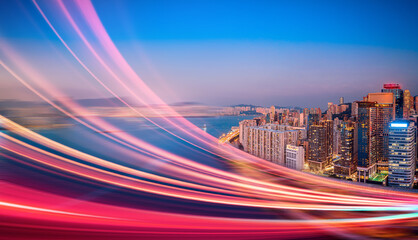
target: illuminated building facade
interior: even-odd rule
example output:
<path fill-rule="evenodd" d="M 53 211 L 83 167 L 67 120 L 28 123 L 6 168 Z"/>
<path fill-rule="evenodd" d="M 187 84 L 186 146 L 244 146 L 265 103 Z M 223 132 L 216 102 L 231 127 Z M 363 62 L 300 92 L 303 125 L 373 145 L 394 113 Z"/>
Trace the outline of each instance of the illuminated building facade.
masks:
<path fill-rule="evenodd" d="M 416 166 L 416 126 L 414 122 L 406 121 L 398 121 L 391 122 L 389 129 L 389 174 L 388 178 L 389 182 L 389 186 L 404 187 L 411 188 L 413 185 Z"/>
<path fill-rule="evenodd" d="M 331 164 L 332 158 L 332 153 L 333 131 L 333 121 L 327 120 L 321 120 L 316 124 L 310 125 L 308 132 L 308 138 L 309 144 L 308 159 L 309 169 L 314 172 L 318 172 L 323 170 L 323 169 Z"/>
<path fill-rule="evenodd" d="M 375 174 L 377 170 L 376 161 L 376 149 L 375 145 L 376 141 L 376 131 L 374 125 L 376 118 L 376 102 L 359 101 L 361 102 L 357 102 L 358 106 L 358 135 L 357 139 L 358 143 L 358 161 L 357 168 L 358 180 L 359 182 L 364 181 L 364 182 L 370 177 Z"/>
<path fill-rule="evenodd" d="M 404 93 L 404 101 L 403 118 L 407 120 L 410 115 L 410 113 L 413 108 L 413 102 L 411 100 L 411 95 L 409 90 L 405 90 Z"/>
<path fill-rule="evenodd" d="M 402 119 L 403 117 L 403 113 L 404 95 L 403 91 L 401 88 L 399 84 L 394 84 L 390 83 L 392 84 L 384 84 L 382 89 L 381 92 L 391 92 L 395 95 L 393 95 L 395 107 L 395 117 L 398 119 Z"/>
<path fill-rule="evenodd" d="M 270 109 L 269 118 L 269 122 L 272 123 L 276 121 L 276 110 L 274 106 L 271 106 Z"/>
<path fill-rule="evenodd" d="M 348 178 L 353 175 L 356 171 L 357 167 L 357 127 L 356 123 L 352 122 L 343 122 L 341 132 L 341 158 L 334 163 L 334 174 L 338 177 L 344 178 Z"/>
<path fill-rule="evenodd" d="M 333 121 L 333 148 L 332 146 L 333 154 L 336 155 L 341 154 L 341 135 L 342 121 L 337 118 L 336 117 Z"/>
<path fill-rule="evenodd" d="M 416 113 L 418 114 L 418 96 L 415 96 L 414 98 L 415 112 Z"/>
<path fill-rule="evenodd" d="M 371 122 L 375 132 L 375 142 L 373 146 L 375 149 L 377 169 L 380 173 L 381 171 L 388 172 L 388 139 L 389 123 L 395 119 L 395 108 L 393 98 L 393 93 L 389 92 L 381 93 L 369 93 L 366 99 L 370 102 L 375 102 L 375 117 L 372 116 L 373 122 Z"/>
<path fill-rule="evenodd" d="M 320 120 L 321 115 L 315 113 L 311 113 L 308 115 L 307 122 L 307 130 L 309 131 L 310 126 L 316 124 L 318 124 Z"/>

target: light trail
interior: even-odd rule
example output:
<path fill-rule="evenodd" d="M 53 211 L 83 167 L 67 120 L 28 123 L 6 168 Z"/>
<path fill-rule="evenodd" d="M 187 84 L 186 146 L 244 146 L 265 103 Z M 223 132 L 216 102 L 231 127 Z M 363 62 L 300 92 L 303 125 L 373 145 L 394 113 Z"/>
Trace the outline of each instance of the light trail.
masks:
<path fill-rule="evenodd" d="M 101 238 L 106 234 L 122 238 L 132 234 L 133 239 L 145 234 L 158 237 L 163 233 L 184 237 L 200 235 L 209 238 L 221 237 L 246 238 L 278 237 L 285 238 L 340 237 L 380 237 L 371 230 L 403 228 L 406 232 L 418 226 L 418 195 L 411 192 L 400 192 L 345 183 L 303 173 L 270 163 L 228 146 L 219 145 L 216 138 L 210 136 L 192 124 L 172 109 L 141 80 L 119 51 L 104 27 L 91 2 L 87 0 L 76 0 L 70 3 L 59 0 L 47 3 L 65 18 L 97 62 L 114 82 L 105 82 L 87 66 L 61 36 L 37 1 L 33 0 L 36 9 L 63 45 L 95 82 L 135 113 L 183 142 L 185 146 L 197 147 L 202 155 L 214 162 L 242 161 L 248 165 L 250 170 L 260 172 L 260 178 L 253 178 L 200 163 L 198 159 L 185 157 L 171 152 L 128 133 L 105 119 L 96 116 L 82 117 L 78 116 L 92 115 L 90 111 L 74 101 L 62 101 L 58 104 L 52 100 L 58 96 L 66 96 L 37 71 L 5 42 L 0 42 L 0 49 L 23 75 L 18 74 L 1 59 L 0 65 L 18 81 L 44 101 L 82 126 L 99 134 L 104 140 L 98 148 L 107 147 L 120 153 L 120 159 L 128 155 L 136 160 L 128 167 L 123 160 L 117 163 L 105 157 L 97 157 L 48 138 L 22 126 L 0 115 L 0 121 L 8 131 L 0 133 L 0 146 L 7 161 L 22 167 L 24 172 L 35 172 L 48 179 L 56 179 L 57 183 L 39 179 L 32 179 L 37 186 L 6 177 L 7 181 L 0 182 L 0 231 L 19 235 L 25 238 L 35 238 L 40 231 L 52 235 L 72 231 L 75 237 L 82 239 Z M 102 186 L 114 190 L 120 198 L 110 198 L 83 200 L 76 197 L 83 184 L 86 189 L 96 189 Z M 164 125 L 145 116 L 115 92 L 120 86 L 135 100 L 157 115 Z M 177 118 L 169 118 L 161 114 L 151 103 L 157 103 Z M 147 205 L 137 201 L 144 200 L 146 196 L 152 196 L 159 203 Z M 86 36 L 96 37 L 101 47 L 94 45 Z M 80 26 L 83 22 L 91 32 L 84 34 Z M 100 54 L 101 50 L 110 57 L 110 63 Z M 236 132 L 224 137 L 223 142 L 235 136 Z M 70 9 L 77 12 L 80 18 L 76 19 Z M 148 166 L 159 166 L 150 172 Z M 262 178 L 275 176 L 275 181 Z M 55 184 L 65 189 L 54 189 Z M 19 176 L 26 180 L 32 176 Z M 66 8 L 71 3 L 76 8 Z"/>

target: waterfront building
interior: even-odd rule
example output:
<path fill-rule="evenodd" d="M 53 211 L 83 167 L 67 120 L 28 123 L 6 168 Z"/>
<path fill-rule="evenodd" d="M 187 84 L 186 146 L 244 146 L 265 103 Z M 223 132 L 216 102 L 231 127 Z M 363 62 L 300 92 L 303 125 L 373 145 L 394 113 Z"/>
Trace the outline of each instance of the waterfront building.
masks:
<path fill-rule="evenodd" d="M 286 152 L 285 165 L 286 167 L 298 170 L 302 170 L 304 165 L 305 156 L 304 148 L 301 146 L 297 146 L 288 144 L 287 146 L 286 144 Z"/>
<path fill-rule="evenodd" d="M 357 124 L 351 121 L 347 121 L 342 123 L 341 132 L 341 158 L 334 162 L 334 173 L 337 177 L 344 178 L 348 178 L 352 176 L 356 172 L 357 168 Z"/>
<path fill-rule="evenodd" d="M 395 84 L 391 83 L 389 84 L 384 84 L 382 89 L 381 92 L 391 92 L 395 95 L 393 95 L 395 107 L 395 117 L 398 119 L 402 119 L 403 117 L 403 113 L 404 95 L 403 90 L 402 90 L 400 85 L 399 84 Z"/>
<path fill-rule="evenodd" d="M 244 151 L 248 151 L 248 145 L 249 137 L 248 139 L 249 133 L 249 127 L 256 126 L 257 126 L 257 120 L 257 119 L 254 119 L 250 120 L 244 120 L 239 122 L 239 140 L 244 150 Z M 262 121 L 260 120 L 258 120 L 258 121 Z"/>
<path fill-rule="evenodd" d="M 389 173 L 388 180 L 389 186 L 404 187 L 411 188 L 413 185 L 416 166 L 416 126 L 414 122 L 403 120 L 397 120 L 390 123 L 389 132 Z"/>
<path fill-rule="evenodd" d="M 309 126 L 308 135 L 309 146 L 308 159 L 309 169 L 313 172 L 318 172 L 322 171 L 325 167 L 330 166 L 332 159 L 332 153 L 333 131 L 333 121 L 327 120 L 320 120 L 317 124 L 313 124 Z"/>
<path fill-rule="evenodd" d="M 306 138 L 306 132 L 305 128 L 299 127 L 294 127 L 285 125 L 273 124 L 267 124 L 262 126 L 252 127 L 249 128 L 249 141 L 248 148 L 247 152 L 258 157 L 262 158 L 281 165 L 285 165 L 285 149 L 287 144 L 295 145 L 302 139 Z"/>

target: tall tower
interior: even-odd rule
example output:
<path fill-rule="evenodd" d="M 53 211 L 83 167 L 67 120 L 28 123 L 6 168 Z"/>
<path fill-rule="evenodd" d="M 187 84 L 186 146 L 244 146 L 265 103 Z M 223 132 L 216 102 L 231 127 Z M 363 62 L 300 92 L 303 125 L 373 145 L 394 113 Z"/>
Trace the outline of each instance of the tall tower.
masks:
<path fill-rule="evenodd" d="M 340 105 L 344 104 L 344 97 L 340 97 L 339 102 Z"/>
<path fill-rule="evenodd" d="M 415 96 L 414 98 L 415 112 L 418 113 L 418 96 Z"/>
<path fill-rule="evenodd" d="M 357 118 L 358 114 L 358 104 L 357 102 L 353 102 L 351 106 L 351 115 L 356 118 Z"/>
<path fill-rule="evenodd" d="M 334 172 L 338 177 L 347 178 L 351 176 L 356 172 L 357 164 L 357 146 L 356 142 L 357 132 L 357 127 L 356 123 L 352 122 L 343 122 L 341 132 L 341 159 L 337 160 L 334 164 Z"/>
<path fill-rule="evenodd" d="M 310 109 L 306 108 L 303 110 L 303 117 L 304 117 L 303 121 L 303 125 L 307 127 L 308 124 L 309 110 Z"/>
<path fill-rule="evenodd" d="M 319 115 L 315 113 L 311 114 L 309 114 L 307 120 L 307 132 L 312 124 L 313 125 L 314 125 L 319 123 L 320 119 L 320 115 Z"/>
<path fill-rule="evenodd" d="M 409 90 L 405 90 L 404 93 L 404 100 L 403 117 L 404 119 L 408 119 L 410 115 L 411 107 L 412 109 L 411 95 Z"/>
<path fill-rule="evenodd" d="M 361 101 L 357 102 L 358 106 L 358 159 L 357 170 L 359 183 L 360 181 L 366 182 L 367 179 L 375 174 L 377 169 L 376 164 L 376 130 L 374 126 L 376 119 L 376 102 Z"/>
<path fill-rule="evenodd" d="M 275 120 L 276 111 L 274 106 L 273 104 L 270 108 L 270 123 L 273 123 Z"/>
<path fill-rule="evenodd" d="M 403 90 L 402 90 L 400 85 L 399 84 L 395 84 L 391 83 L 389 84 L 384 84 L 382 89 L 381 92 L 391 92 L 394 94 L 395 114 L 396 119 L 402 119 L 403 117 L 403 113 L 404 95 Z"/>
<path fill-rule="evenodd" d="M 320 120 L 319 123 L 309 126 L 308 135 L 309 146 L 308 159 L 309 167 L 311 171 L 315 172 L 322 171 L 326 167 L 330 165 L 332 160 L 332 153 L 333 131 L 333 121 L 327 120 Z"/>
<path fill-rule="evenodd" d="M 413 186 L 416 166 L 416 127 L 414 123 L 409 121 L 402 120 L 398 120 L 391 123 L 389 129 L 389 173 L 388 177 L 389 181 L 389 186 L 405 187 L 410 188 Z"/>
<path fill-rule="evenodd" d="M 333 155 L 336 155 L 341 154 L 341 137 L 342 121 L 338 119 L 340 118 L 335 118 L 333 121 L 333 145 L 332 149 L 333 151 Z"/>
<path fill-rule="evenodd" d="M 393 99 L 393 93 L 389 92 L 381 92 L 379 93 L 369 93 L 367 97 L 369 102 L 375 102 L 376 113 L 375 120 L 372 124 L 375 131 L 375 142 L 374 146 L 375 148 L 377 168 L 379 172 L 382 171 L 388 172 L 388 139 L 389 123 L 395 119 L 395 109 Z"/>

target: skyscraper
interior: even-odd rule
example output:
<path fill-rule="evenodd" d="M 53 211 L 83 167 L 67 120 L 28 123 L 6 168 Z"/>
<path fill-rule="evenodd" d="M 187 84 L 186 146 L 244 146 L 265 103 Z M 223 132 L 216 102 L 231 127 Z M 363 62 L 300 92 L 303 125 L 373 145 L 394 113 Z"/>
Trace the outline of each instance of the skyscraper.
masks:
<path fill-rule="evenodd" d="M 342 123 L 341 134 L 341 158 L 334 162 L 334 174 L 338 176 L 338 177 L 347 178 L 351 176 L 356 172 L 357 164 L 357 125 L 353 122 L 349 121 Z"/>
<path fill-rule="evenodd" d="M 403 118 L 407 120 L 410 115 L 410 112 L 413 107 L 413 103 L 411 101 L 411 95 L 409 90 L 405 90 L 404 93 L 404 99 Z"/>
<path fill-rule="evenodd" d="M 308 120 L 310 112 L 308 108 L 306 108 L 303 110 L 304 122 L 303 120 L 303 125 L 306 126 L 308 125 Z"/>
<path fill-rule="evenodd" d="M 374 125 L 376 118 L 376 102 L 359 101 L 361 102 L 357 102 L 358 106 L 358 159 L 357 169 L 358 177 L 358 181 L 365 181 L 376 173 L 377 168 L 376 163 L 376 131 Z"/>
<path fill-rule="evenodd" d="M 335 118 L 333 121 L 333 154 L 336 155 L 337 155 L 341 153 L 341 134 L 342 122 L 339 118 Z"/>
<path fill-rule="evenodd" d="M 416 127 L 414 123 L 409 121 L 401 120 L 391 122 L 389 130 L 389 177 L 388 175 L 389 182 L 389 186 L 406 187 L 411 188 L 413 184 L 416 166 Z"/>
<path fill-rule="evenodd" d="M 275 119 L 276 117 L 276 111 L 274 106 L 273 104 L 270 108 L 270 115 L 269 115 L 270 117 L 269 122 L 272 123 L 277 119 Z"/>
<path fill-rule="evenodd" d="M 310 170 L 314 172 L 322 171 L 326 167 L 330 165 L 332 160 L 332 152 L 333 130 L 333 121 L 327 120 L 321 120 L 316 124 L 310 125 L 308 132 L 309 149 L 308 156 L 308 162 Z"/>
<path fill-rule="evenodd" d="M 391 83 L 392 84 L 384 84 L 382 89 L 381 92 L 392 92 L 394 95 L 395 113 L 395 117 L 398 119 L 402 119 L 403 117 L 403 112 L 404 96 L 403 91 L 400 86 L 399 84 L 395 84 Z"/>
<path fill-rule="evenodd" d="M 356 118 L 358 117 L 358 106 L 357 102 L 353 102 L 351 106 L 351 115 Z"/>
<path fill-rule="evenodd" d="M 315 113 L 312 113 L 308 115 L 307 122 L 307 131 L 309 131 L 309 127 L 312 125 L 319 123 L 320 119 L 320 115 Z"/>
<path fill-rule="evenodd" d="M 376 102 L 375 106 L 376 110 L 374 119 L 376 120 L 371 123 L 375 131 L 375 144 L 372 146 L 375 148 L 377 169 L 380 173 L 381 171 L 388 172 L 388 139 L 389 123 L 395 119 L 395 108 L 393 100 L 393 93 L 389 92 L 382 93 L 369 93 L 367 97 L 369 102 Z"/>
<path fill-rule="evenodd" d="M 340 105 L 344 104 L 344 98 L 342 97 L 340 97 L 339 102 Z"/>

